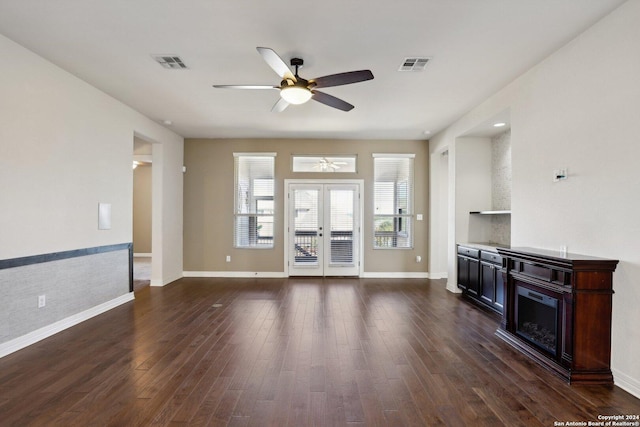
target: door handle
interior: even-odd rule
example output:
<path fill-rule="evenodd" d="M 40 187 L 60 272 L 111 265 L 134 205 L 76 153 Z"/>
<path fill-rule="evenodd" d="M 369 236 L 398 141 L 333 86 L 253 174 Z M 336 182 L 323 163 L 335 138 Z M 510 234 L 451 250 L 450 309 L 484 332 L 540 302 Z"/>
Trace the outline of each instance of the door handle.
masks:
<path fill-rule="evenodd" d="M 317 234 L 320 236 L 318 237 L 322 237 L 322 233 Z"/>

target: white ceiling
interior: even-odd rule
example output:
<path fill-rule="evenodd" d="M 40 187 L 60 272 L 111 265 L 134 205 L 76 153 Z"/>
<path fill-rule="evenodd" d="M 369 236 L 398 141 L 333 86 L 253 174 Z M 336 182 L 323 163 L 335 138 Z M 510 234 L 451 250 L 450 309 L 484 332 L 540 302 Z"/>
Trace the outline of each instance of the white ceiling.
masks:
<path fill-rule="evenodd" d="M 348 138 L 371 139 L 428 139 L 424 131 L 438 132 L 617 7 L 624 0 L 326 0 L 319 2 L 275 0 L 0 0 L 0 33 L 22 45 L 160 123 L 170 119 L 172 130 L 185 137 L 228 138 Z M 323 90 L 357 106 L 347 113 L 314 102 L 290 107 L 282 113 L 270 113 L 279 92 L 214 89 L 212 84 L 254 84 L 279 85 L 279 78 L 255 50 L 256 46 L 272 47 L 287 63 L 292 56 L 302 57 L 306 64 L 299 74 L 307 79 L 352 70 L 371 69 L 375 80 Z M 151 54 L 178 54 L 190 69 L 168 71 L 152 60 Z M 404 58 L 410 56 L 427 56 L 433 58 L 424 72 L 397 72 Z"/>

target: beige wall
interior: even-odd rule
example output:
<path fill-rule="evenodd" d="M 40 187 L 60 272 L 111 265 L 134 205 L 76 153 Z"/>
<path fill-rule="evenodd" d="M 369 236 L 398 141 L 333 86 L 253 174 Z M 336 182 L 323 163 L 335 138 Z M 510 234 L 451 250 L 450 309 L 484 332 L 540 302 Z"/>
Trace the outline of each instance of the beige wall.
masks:
<path fill-rule="evenodd" d="M 365 183 L 363 191 L 364 209 L 362 227 L 364 244 L 363 273 L 426 273 L 428 266 L 428 164 L 429 160 L 428 141 L 302 140 L 249 139 L 244 140 L 187 139 L 185 143 L 185 163 L 187 170 L 184 180 L 184 270 L 190 272 L 284 272 L 284 179 L 362 179 Z M 415 153 L 415 214 L 423 214 L 424 220 L 415 222 L 414 248 L 406 250 L 372 250 L 373 170 L 373 153 Z M 233 210 L 234 152 L 276 152 L 276 205 L 274 239 L 274 249 L 234 249 L 233 244 Z M 291 154 L 358 154 L 358 173 L 331 174 L 327 173 L 291 173 Z M 232 263 L 224 262 L 227 255 L 231 255 Z M 420 264 L 415 261 L 417 254 L 423 258 Z"/>

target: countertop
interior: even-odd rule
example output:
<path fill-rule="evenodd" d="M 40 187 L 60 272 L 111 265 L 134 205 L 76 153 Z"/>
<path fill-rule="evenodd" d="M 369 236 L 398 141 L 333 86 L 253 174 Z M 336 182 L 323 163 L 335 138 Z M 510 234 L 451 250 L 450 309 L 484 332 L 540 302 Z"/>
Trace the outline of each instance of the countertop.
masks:
<path fill-rule="evenodd" d="M 553 259 L 560 261 L 575 262 L 587 262 L 591 261 L 598 262 L 613 262 L 617 264 L 620 261 L 587 255 L 557 251 L 545 249 L 525 247 L 504 247 L 506 253 L 516 256 L 521 255 L 526 255 L 542 257 Z"/>
<path fill-rule="evenodd" d="M 511 246 L 493 242 L 465 242 L 463 243 L 458 243 L 458 245 L 471 248 L 497 253 L 497 248 L 505 249 L 509 249 Z"/>

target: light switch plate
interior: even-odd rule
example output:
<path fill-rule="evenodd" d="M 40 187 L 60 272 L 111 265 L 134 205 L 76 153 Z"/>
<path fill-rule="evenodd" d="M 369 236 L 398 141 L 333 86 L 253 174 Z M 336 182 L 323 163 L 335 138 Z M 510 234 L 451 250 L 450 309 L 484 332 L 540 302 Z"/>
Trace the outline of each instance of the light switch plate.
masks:
<path fill-rule="evenodd" d="M 111 204 L 105 203 L 99 203 L 98 222 L 98 230 L 107 230 L 111 229 Z"/>

